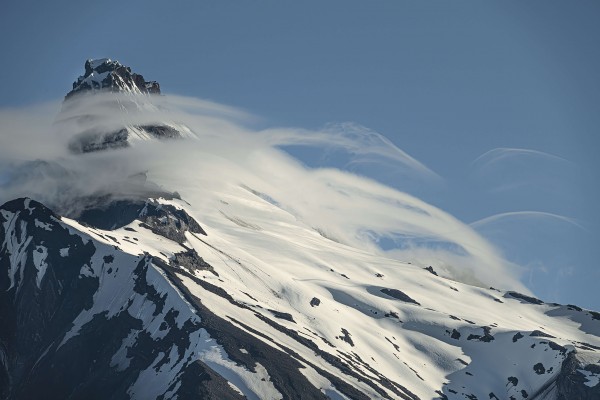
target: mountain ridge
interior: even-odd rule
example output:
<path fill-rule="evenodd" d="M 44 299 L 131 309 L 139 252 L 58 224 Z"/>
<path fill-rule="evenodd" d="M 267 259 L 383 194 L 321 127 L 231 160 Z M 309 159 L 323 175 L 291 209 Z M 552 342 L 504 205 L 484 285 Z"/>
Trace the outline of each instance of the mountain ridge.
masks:
<path fill-rule="evenodd" d="M 113 196 L 114 185 L 88 196 L 74 195 L 71 201 L 83 203 L 78 213 L 55 212 L 33 198 L 23 197 L 8 201 L 0 207 L 0 398 L 143 399 L 434 399 L 600 399 L 600 313 L 575 306 L 547 303 L 528 294 L 474 286 L 439 275 L 435 266 L 418 266 L 326 238 L 325 234 L 250 185 L 225 180 L 211 191 L 193 179 L 171 181 L 170 176 L 148 178 L 145 172 L 122 178 L 122 185 L 137 187 L 126 196 Z M 126 123 L 116 130 L 106 128 L 94 109 L 86 109 L 86 94 L 100 98 L 106 89 L 110 106 L 126 111 L 145 106 L 150 93 L 136 86 L 113 86 L 107 77 L 114 71 L 137 75 L 114 60 L 86 61 L 86 74 L 76 81 L 77 96 L 67 96 L 65 103 L 82 109 L 75 114 L 73 137 L 80 141 L 82 128 L 89 139 L 90 119 L 97 126 L 89 151 L 74 151 L 72 157 L 88 157 L 117 151 L 136 145 L 131 133 L 141 125 Z M 197 141 L 202 136 L 179 129 L 175 139 Z M 109 140 L 122 129 L 126 130 L 116 147 Z M 98 73 L 108 75 L 88 88 Z M 185 126 L 158 121 L 154 126 Z M 169 135 L 155 135 L 145 139 L 168 139 Z M 64 170 L 47 165 L 59 175 Z M 131 101 L 121 108 L 126 97 Z"/>

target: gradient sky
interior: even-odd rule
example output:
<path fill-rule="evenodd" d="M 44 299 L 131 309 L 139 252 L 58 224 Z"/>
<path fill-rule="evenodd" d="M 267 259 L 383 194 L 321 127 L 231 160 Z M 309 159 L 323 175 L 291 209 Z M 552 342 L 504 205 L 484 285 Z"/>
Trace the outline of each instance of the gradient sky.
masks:
<path fill-rule="evenodd" d="M 600 254 L 600 164 L 597 153 L 600 149 L 600 1 L 377 1 L 127 1 L 99 2 L 4 0 L 0 17 L 0 108 L 28 106 L 64 96 L 82 70 L 86 58 L 110 57 L 132 67 L 148 80 L 158 80 L 164 92 L 204 98 L 241 108 L 262 118 L 257 125 L 319 128 L 329 123 L 354 122 L 387 136 L 393 143 L 442 177 L 436 185 L 409 185 L 390 174 L 375 177 L 392 186 L 409 191 L 474 227 L 504 251 L 508 259 L 525 266 L 524 283 L 544 300 L 571 303 L 599 310 Z M 306 164 L 327 165 L 336 161 L 304 155 Z"/>

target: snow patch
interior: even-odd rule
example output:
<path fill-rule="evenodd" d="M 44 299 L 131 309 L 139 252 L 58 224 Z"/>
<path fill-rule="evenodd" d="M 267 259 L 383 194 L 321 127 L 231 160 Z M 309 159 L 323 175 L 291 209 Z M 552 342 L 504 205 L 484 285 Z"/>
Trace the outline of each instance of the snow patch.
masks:
<path fill-rule="evenodd" d="M 20 235 L 17 235 L 17 222 L 20 212 L 15 213 L 11 213 L 3 210 L 3 217 L 8 220 L 3 223 L 5 234 L 5 238 L 1 248 L 8 250 L 10 262 L 9 273 L 10 285 L 7 290 L 12 289 L 15 285 L 18 272 L 19 276 L 19 286 L 17 286 L 17 292 L 23 281 L 24 268 L 27 261 L 27 249 L 33 237 L 27 237 L 27 223 L 21 219 L 19 226 Z"/>
<path fill-rule="evenodd" d="M 85 264 L 81 267 L 80 272 L 80 277 L 91 277 L 95 276 L 93 269 L 87 264 Z"/>
<path fill-rule="evenodd" d="M 577 371 L 581 373 L 585 376 L 586 380 L 584 384 L 589 387 L 593 387 L 597 386 L 600 382 L 600 375 L 597 375 L 590 371 L 589 371 L 582 369 L 578 369 Z"/>
<path fill-rule="evenodd" d="M 35 226 L 39 228 L 41 228 L 47 231 L 52 231 L 51 226 L 50 224 L 41 222 L 37 219 L 35 219 Z"/>
<path fill-rule="evenodd" d="M 231 361 L 220 347 L 213 346 L 199 353 L 199 357 L 214 370 L 238 388 L 250 400 L 273 399 L 283 399 L 282 394 L 278 392 L 271 381 L 268 371 L 258 362 L 255 366 L 256 373 L 253 373 Z"/>
<path fill-rule="evenodd" d="M 45 274 L 48 264 L 47 265 L 46 260 L 48 253 L 48 249 L 42 245 L 36 247 L 35 251 L 33 251 L 33 259 L 34 265 L 37 271 L 36 280 L 37 287 L 40 288 L 41 286 L 41 282 Z"/>

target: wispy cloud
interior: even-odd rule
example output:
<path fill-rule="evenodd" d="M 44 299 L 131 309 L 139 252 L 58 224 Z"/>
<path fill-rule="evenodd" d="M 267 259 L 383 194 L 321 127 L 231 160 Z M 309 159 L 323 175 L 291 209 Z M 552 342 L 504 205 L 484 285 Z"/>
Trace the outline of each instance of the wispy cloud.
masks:
<path fill-rule="evenodd" d="M 268 129 L 262 132 L 271 145 L 280 147 L 301 146 L 319 153 L 319 164 L 325 166 L 334 164 L 347 170 L 360 173 L 365 168 L 373 166 L 383 172 L 416 179 L 425 180 L 429 183 L 435 183 L 443 180 L 438 174 L 405 152 L 381 134 L 356 123 L 347 122 L 345 123 L 329 124 L 322 129 L 313 131 L 301 129 L 285 128 Z"/>
<path fill-rule="evenodd" d="M 527 157 L 531 158 L 532 157 L 568 163 L 572 163 L 570 161 L 559 156 L 536 150 L 519 148 L 495 148 L 484 153 L 471 162 L 471 166 L 484 169 L 497 163 L 505 161 L 512 158 Z"/>
<path fill-rule="evenodd" d="M 451 278 L 481 285 L 490 285 L 527 291 L 519 280 L 519 268 L 504 259 L 497 249 L 470 226 L 420 198 L 342 169 L 370 163 L 377 163 L 377 169 L 394 168 L 401 174 L 425 185 L 441 179 L 437 174 L 377 133 L 356 124 L 331 125 L 319 130 L 288 128 L 252 129 L 253 118 L 242 111 L 201 100 L 167 96 L 150 102 L 125 96 L 100 95 L 87 98 L 71 107 L 65 107 L 48 135 L 47 112 L 34 108 L 2 111 L 3 118 L 0 130 L 0 170 L 5 178 L 0 191 L 0 202 L 19 196 L 31 196 L 59 209 L 76 213 L 77 199 L 109 193 L 125 198 L 137 196 L 156 188 L 140 177 L 140 172 L 167 190 L 177 191 L 196 208 L 197 215 L 207 215 L 218 206 L 217 197 L 233 188 L 247 187 L 261 193 L 306 226 L 348 246 L 425 266 L 434 265 L 439 272 Z M 139 140 L 130 148 L 79 155 L 67 152 L 67 144 L 77 134 L 88 129 L 111 129 L 118 126 L 150 123 L 168 121 L 187 126 L 196 137 L 192 139 L 160 142 Z M 281 149 L 299 145 L 310 148 L 344 152 L 343 157 L 322 168 L 308 167 Z M 15 132 L 27 131 L 27 141 L 15 136 Z M 43 151 L 48 146 L 54 147 L 53 151 Z M 341 169 L 334 166 L 339 160 Z"/>
<path fill-rule="evenodd" d="M 483 227 L 487 224 L 497 222 L 503 219 L 511 218 L 528 219 L 532 220 L 535 219 L 552 219 L 568 223 L 585 231 L 588 230 L 575 219 L 560 215 L 546 212 L 534 211 L 519 211 L 517 212 L 508 212 L 496 214 L 471 223 L 470 225 L 474 228 L 479 228 Z"/>

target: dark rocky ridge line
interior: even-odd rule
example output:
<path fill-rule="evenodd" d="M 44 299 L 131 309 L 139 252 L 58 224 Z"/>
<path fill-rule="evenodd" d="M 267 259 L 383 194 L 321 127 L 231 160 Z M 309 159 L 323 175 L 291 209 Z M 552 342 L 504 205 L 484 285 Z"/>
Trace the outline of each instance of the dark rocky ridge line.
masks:
<path fill-rule="evenodd" d="M 255 312 L 254 316 L 312 350 L 324 360 L 345 374 L 365 383 L 380 394 L 384 398 L 389 398 L 386 392 L 379 387 L 377 383 L 390 390 L 403 399 L 408 400 L 417 400 L 419 399 L 406 388 L 396 383 L 389 380 L 383 375 L 372 369 L 371 372 L 378 376 L 377 381 L 373 381 L 367 377 L 360 374 L 352 368 L 351 363 L 346 363 L 336 356 L 322 350 L 311 340 L 300 335 L 294 330 L 284 327 L 262 314 Z M 170 280 L 186 297 L 188 301 L 198 307 L 201 316 L 206 312 L 211 312 L 206 307 L 202 305 L 201 300 L 194 296 L 181 281 L 178 275 L 182 275 L 190 279 L 203 288 L 225 299 L 232 304 L 246 310 L 253 311 L 250 307 L 237 301 L 229 294 L 221 288 L 203 280 L 185 271 L 180 270 L 166 264 L 159 259 L 155 259 L 154 263 L 165 271 Z M 339 379 L 328 373 L 327 378 L 337 386 L 342 382 Z M 345 384 L 337 388 L 351 398 L 363 398 L 362 396 L 356 397 L 352 396 L 344 391 L 349 389 L 342 389 L 349 384 Z M 314 369 L 318 368 L 295 353 L 293 353 L 295 358 L 310 364 Z M 319 368 L 318 372 L 324 376 L 325 371 Z M 359 390 L 355 388 L 351 392 L 355 392 Z"/>
<path fill-rule="evenodd" d="M 82 224 L 104 230 L 114 230 L 130 224 L 136 220 L 140 221 L 141 226 L 150 230 L 154 233 L 181 244 L 186 241 L 185 232 L 190 232 L 205 236 L 207 235 L 199 223 L 184 210 L 168 204 L 162 204 L 157 200 L 152 198 L 135 200 L 113 200 L 109 199 L 91 200 L 93 205 L 89 206 L 79 215 L 74 218 Z M 166 197 L 172 199 L 176 196 L 162 193 Z"/>
<path fill-rule="evenodd" d="M 131 71 L 130 67 L 109 59 L 90 60 L 85 61 L 85 73 L 73 83 L 73 88 L 65 97 L 63 104 L 63 110 L 72 109 L 81 96 L 99 93 L 127 93 L 140 96 L 157 96 L 161 94 L 160 85 L 155 81 L 146 81 L 142 75 Z M 105 126 L 100 119 L 95 127 L 83 131 L 73 137 L 68 144 L 69 150 L 74 153 L 85 153 L 130 147 L 130 129 L 134 128 L 156 139 L 171 139 L 183 137 L 181 132 L 168 124 L 160 123 L 145 124 L 119 127 L 119 128 Z M 122 108 L 135 112 L 139 107 L 138 100 L 144 104 L 144 98 L 137 99 L 133 97 L 126 99 L 119 99 L 103 106 L 114 107 L 116 113 L 122 112 Z M 90 115 L 79 115 L 75 120 L 90 121 L 99 119 Z"/>
<path fill-rule="evenodd" d="M 95 314 L 91 320 L 81 326 L 78 334 L 61 344 L 76 317 L 93 306 L 93 299 L 99 288 L 100 277 L 80 275 L 81 267 L 88 265 L 99 247 L 112 248 L 70 232 L 51 211 L 40 204 L 28 199 L 19 199 L 5 204 L 0 209 L 12 212 L 16 229 L 23 229 L 35 239 L 22 244 L 29 255 L 39 242 L 48 247 L 48 267 L 40 288 L 36 286 L 36 270 L 29 257 L 23 268 L 23 281 L 17 281 L 9 291 L 8 274 L 0 274 L 0 344 L 5 356 L 0 359 L 0 399 L 46 398 L 51 399 L 129 399 L 128 390 L 142 371 L 148 368 L 163 353 L 163 357 L 155 367 L 156 371 L 167 361 L 171 346 L 176 345 L 180 362 L 190 344 L 190 336 L 211 321 L 204 315 L 202 324 L 187 319 L 180 328 L 175 321 L 180 311 L 171 308 L 166 314 L 160 329 L 166 333 L 159 340 L 152 339 L 142 322 L 126 311 L 109 318 L 106 311 Z M 202 362 L 191 360 L 179 373 L 181 383 L 177 392 L 189 398 L 199 393 L 209 399 L 238 399 L 243 398 L 219 375 Z M 153 318 L 164 312 L 167 294 L 159 294 L 146 277 L 152 266 L 152 257 L 126 255 L 135 266 L 129 280 L 118 283 L 156 306 Z M 136 332 L 136 340 L 127 350 L 128 366 L 121 370 L 112 364 L 112 360 L 124 341 L 132 332 Z M 7 265 L 8 249 L 4 246 L 0 252 L 0 265 Z M 116 264 L 113 255 L 103 257 L 105 263 Z M 4 242 L 6 232 L 0 228 L 0 242 Z M 66 257 L 59 249 L 69 246 L 69 253 Z M 24 231 L 14 232 L 18 238 Z M 122 261 L 118 268 L 127 268 Z M 310 393 L 306 386 L 301 393 Z M 0 214 L 0 221 L 6 222 L 4 216 Z M 251 371 L 254 364 L 247 360 Z M 131 301 L 125 305 L 126 309 L 132 305 Z M 227 335 L 229 330 L 225 329 L 221 333 Z M 317 395 L 306 398 L 324 398 Z M 185 304 L 177 297 L 183 308 Z M 120 251 L 113 249 L 114 255 Z"/>
<path fill-rule="evenodd" d="M 288 399 L 322 399 L 327 398 L 300 373 L 301 364 L 292 358 L 285 360 L 289 356 L 256 339 L 210 311 L 190 294 L 187 298 L 196 308 L 201 319 L 201 324 L 186 322 L 180 330 L 175 326 L 175 314 L 169 312 L 165 319 L 167 334 L 160 342 L 152 340 L 138 320 L 125 313 L 121 313 L 116 317 L 108 318 L 105 312 L 94 315 L 92 320 L 82 326 L 78 334 L 59 347 L 60 338 L 70 329 L 68 323 L 86 308 L 91 307 L 91 299 L 98 286 L 98 277 L 89 277 L 96 285 L 83 291 L 89 300 L 85 302 L 75 300 L 68 302 L 82 306 L 65 319 L 60 332 L 45 339 L 44 343 L 51 342 L 50 346 L 35 346 L 31 360 L 38 360 L 26 375 L 25 382 L 12 388 L 11 394 L 4 393 L 2 398 L 72 398 L 76 399 L 127 398 L 127 389 L 134 382 L 139 371 L 145 370 L 161 351 L 166 352 L 172 343 L 179 343 L 180 352 L 189 346 L 188 336 L 199 329 L 206 329 L 225 349 L 232 360 L 254 372 L 255 362 L 260 362 L 268 371 L 276 388 Z M 177 394 L 202 393 L 215 399 L 240 397 L 224 381 L 202 362 L 193 362 L 181 371 L 181 383 Z M 148 255 L 140 257 L 134 270 L 131 291 L 143 296 L 156 305 L 155 317 L 163 311 L 165 304 L 165 295 L 160 295 L 148 282 L 146 276 L 150 264 L 157 265 L 171 277 L 174 284 L 178 282 L 177 274 L 184 274 L 193 277 L 180 268 L 180 262 L 174 258 L 172 267 Z M 53 247 L 61 247 L 66 241 L 57 234 L 59 228 L 71 237 L 81 240 L 80 236 L 69 233 L 67 228 L 62 227 L 58 217 L 39 203 L 22 199 L 6 205 L 7 209 L 21 212 L 31 206 L 34 211 L 42 206 L 43 213 L 34 213 L 30 224 L 35 223 L 49 224 L 50 216 L 54 223 L 47 232 L 57 238 L 59 244 Z M 132 358 L 126 371 L 117 372 L 110 364 L 110 360 L 131 330 L 138 331 L 138 339 L 127 355 Z M 353 399 L 366 399 L 370 398 L 347 383 L 313 365 L 319 373 L 325 376 L 343 393 Z M 87 240 L 88 254 L 82 262 L 73 264 L 71 280 L 78 283 L 82 278 L 78 275 L 82 264 L 88 264 L 96 250 L 93 240 Z M 243 308 L 248 308 L 237 302 L 222 289 L 199 280 L 206 289 L 216 293 Z M 28 265 L 26 275 L 29 281 L 34 280 L 34 271 Z M 113 265 L 115 261 L 114 256 L 104 256 L 104 262 Z M 84 296 L 79 290 L 69 290 L 71 296 Z M 17 380 L 13 377 L 3 377 L 7 383 Z M 183 285 L 177 284 L 179 291 L 188 291 Z M 3 346 L 13 348 L 2 338 Z M 62 311 L 48 313 L 61 316 Z M 4 366 L 6 371 L 13 370 L 11 366 Z M 199 374 L 202 379 L 194 379 L 194 374 Z M 240 348 L 246 349 L 249 353 L 241 353 Z M 48 273 L 55 269 L 51 263 Z M 50 363 L 58 367 L 51 369 Z M 49 351 L 43 354 L 44 347 Z"/>
<path fill-rule="evenodd" d="M 142 93 L 149 94 L 161 94 L 159 82 L 153 81 L 146 81 L 143 76 L 132 71 L 130 67 L 123 65 L 117 61 L 106 59 L 93 60 L 89 58 L 84 65 L 85 73 L 74 82 L 72 90 L 66 95 L 65 99 L 69 99 L 78 94 L 96 90 L 106 90 L 115 92 L 119 92 L 129 90 L 137 90 Z M 100 80 L 94 79 L 94 75 L 101 76 L 105 74 L 107 75 Z"/>

